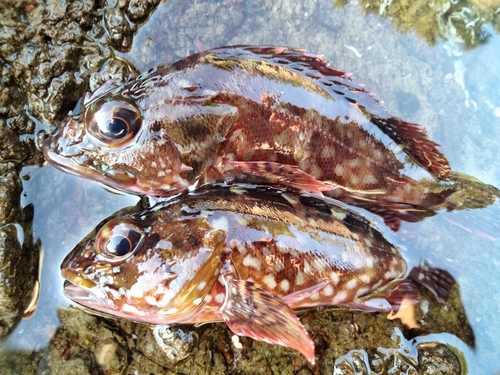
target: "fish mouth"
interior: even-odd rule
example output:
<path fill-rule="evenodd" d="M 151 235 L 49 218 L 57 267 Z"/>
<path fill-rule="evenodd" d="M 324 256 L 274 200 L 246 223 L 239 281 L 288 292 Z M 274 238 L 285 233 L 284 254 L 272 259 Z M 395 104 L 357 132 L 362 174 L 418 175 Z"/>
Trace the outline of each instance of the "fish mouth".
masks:
<path fill-rule="evenodd" d="M 110 319 L 115 319 L 118 317 L 115 312 L 111 309 L 107 308 L 97 297 L 88 291 L 81 287 L 72 283 L 71 281 L 65 280 L 63 288 L 64 295 L 76 304 L 76 307 L 92 315 L 99 316 Z"/>
<path fill-rule="evenodd" d="M 78 162 L 75 158 L 83 156 L 81 150 L 70 145 L 68 139 L 66 139 L 63 133 L 63 128 L 58 127 L 48 138 L 43 141 L 42 150 L 45 160 L 50 164 L 66 173 L 78 176 L 83 176 L 90 173 L 92 174 L 97 173 L 90 168 L 90 167 Z M 69 152 L 73 148 L 73 153 Z"/>
<path fill-rule="evenodd" d="M 63 288 L 64 294 L 66 297 L 80 304 L 85 304 L 85 302 L 100 302 L 95 296 L 88 291 L 81 287 L 75 284 L 68 280 L 65 280 Z"/>
<path fill-rule="evenodd" d="M 65 280 L 63 288 L 64 295 L 73 301 L 84 306 L 95 305 L 102 307 L 113 308 L 106 300 L 107 299 L 105 295 L 100 296 L 90 291 L 97 288 L 93 283 L 86 280 L 77 275 L 75 272 L 66 269 L 62 271 L 62 275 Z"/>
<path fill-rule="evenodd" d="M 63 287 L 63 294 L 80 308 L 83 310 L 95 315 L 114 318 L 121 317 L 120 310 L 108 297 L 105 292 L 100 290 L 91 282 L 80 277 L 75 273 L 69 270 L 63 270 L 62 275 L 65 279 Z M 101 296 L 100 294 L 96 292 L 101 292 Z"/>
<path fill-rule="evenodd" d="M 85 155 L 85 151 L 80 150 L 76 153 L 71 155 L 61 153 L 56 150 L 57 140 L 51 139 L 56 136 L 50 136 L 44 143 L 42 149 L 45 160 L 56 168 L 66 173 L 98 182 L 129 193 L 137 183 L 137 178 L 130 172 L 115 169 L 109 166 L 99 168 L 89 163 L 89 157 Z M 137 193 L 144 193 L 139 189 Z"/>
<path fill-rule="evenodd" d="M 64 156 L 59 154 L 55 151 L 44 146 L 43 149 L 43 153 L 45 160 L 58 169 L 66 173 L 80 177 L 84 176 L 86 170 L 88 170 L 87 175 L 90 171 L 92 175 L 93 174 L 91 170 L 81 165 L 72 157 Z"/>

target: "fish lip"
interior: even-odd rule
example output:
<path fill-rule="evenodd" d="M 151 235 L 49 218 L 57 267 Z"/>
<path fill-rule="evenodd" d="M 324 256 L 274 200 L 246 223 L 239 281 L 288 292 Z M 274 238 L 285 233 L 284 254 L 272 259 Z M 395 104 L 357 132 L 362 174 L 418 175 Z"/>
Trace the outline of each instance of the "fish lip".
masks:
<path fill-rule="evenodd" d="M 117 306 L 111 305 L 84 286 L 79 285 L 78 276 L 70 271 L 64 271 L 62 273 L 65 280 L 63 286 L 63 293 L 67 298 L 84 308 L 99 312 L 103 310 L 110 311 L 115 311 Z"/>
<path fill-rule="evenodd" d="M 91 165 L 79 163 L 75 158 L 81 155 L 71 156 L 62 155 L 49 146 L 51 145 L 48 138 L 42 149 L 45 160 L 54 167 L 68 174 L 98 182 L 116 189 L 133 194 L 137 190 L 133 188 L 137 182 L 137 178 L 132 175 L 126 175 L 127 172 L 120 173 L 121 179 L 110 174 L 106 174 L 102 171 L 96 169 Z M 144 194 L 140 188 L 135 194 Z M 117 170 L 118 172 L 122 172 L 121 170 Z"/>
<path fill-rule="evenodd" d="M 75 307 L 79 308 L 79 309 L 92 315 L 99 316 L 110 319 L 116 319 L 118 316 L 113 315 L 112 311 L 109 307 L 105 305 L 107 313 L 98 307 L 103 306 L 101 301 L 90 292 L 83 288 L 75 284 L 68 280 L 64 280 L 63 292 L 66 297 L 76 304 Z"/>
<path fill-rule="evenodd" d="M 71 156 L 62 155 L 54 150 L 55 146 L 52 148 L 51 144 L 57 145 L 58 134 L 54 135 L 50 135 L 43 143 L 42 150 L 45 160 L 56 168 L 64 172 L 78 177 L 83 175 L 83 167 Z M 96 173 L 92 171 L 92 174 Z"/>
<path fill-rule="evenodd" d="M 64 295 L 71 300 L 81 305 L 86 306 L 88 302 L 109 307 L 109 305 L 89 290 L 89 288 L 82 285 L 81 286 L 82 282 L 89 282 L 77 275 L 77 273 L 68 269 L 63 268 L 61 272 L 63 279 L 64 277 L 63 291 Z M 96 285 L 91 282 L 90 283 L 93 288 Z M 67 261 L 63 260 L 63 265 Z"/>
<path fill-rule="evenodd" d="M 98 302 L 98 301 L 90 292 L 68 280 L 65 280 L 63 286 L 63 292 L 66 297 L 75 302 L 79 303 L 83 300 L 90 300 Z"/>

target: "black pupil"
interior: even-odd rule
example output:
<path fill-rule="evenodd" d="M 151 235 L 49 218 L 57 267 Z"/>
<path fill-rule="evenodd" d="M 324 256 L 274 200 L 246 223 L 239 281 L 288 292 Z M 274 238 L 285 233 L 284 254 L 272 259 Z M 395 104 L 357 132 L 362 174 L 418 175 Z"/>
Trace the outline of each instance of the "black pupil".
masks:
<path fill-rule="evenodd" d="M 112 139 L 120 139 L 126 136 L 128 132 L 128 124 L 124 120 L 120 118 L 115 117 L 111 118 L 104 123 L 101 128 L 101 133 L 105 136 Z"/>
<path fill-rule="evenodd" d="M 128 254 L 132 249 L 132 245 L 128 238 L 127 238 L 120 236 L 115 236 L 110 239 L 106 246 L 106 250 L 111 254 L 118 256 L 122 256 Z"/>
<path fill-rule="evenodd" d="M 120 234 L 113 235 L 109 240 L 106 245 L 106 251 L 110 254 L 117 256 L 123 256 L 128 254 L 134 250 L 138 244 L 141 238 L 141 234 L 134 230 L 128 230 L 128 233 L 126 235 Z"/>

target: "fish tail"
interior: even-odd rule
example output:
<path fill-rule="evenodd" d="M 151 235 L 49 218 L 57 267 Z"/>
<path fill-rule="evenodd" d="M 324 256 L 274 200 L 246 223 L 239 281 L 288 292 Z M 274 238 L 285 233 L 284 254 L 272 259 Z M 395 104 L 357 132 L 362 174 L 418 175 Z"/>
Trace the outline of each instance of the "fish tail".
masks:
<path fill-rule="evenodd" d="M 434 210 L 440 210 L 445 211 L 440 216 L 445 220 L 463 229 L 480 237 L 494 241 L 500 239 L 500 190 L 493 186 L 482 182 L 473 177 L 457 172 L 451 172 L 451 186 L 447 188 L 451 192 L 440 205 L 433 207 Z"/>

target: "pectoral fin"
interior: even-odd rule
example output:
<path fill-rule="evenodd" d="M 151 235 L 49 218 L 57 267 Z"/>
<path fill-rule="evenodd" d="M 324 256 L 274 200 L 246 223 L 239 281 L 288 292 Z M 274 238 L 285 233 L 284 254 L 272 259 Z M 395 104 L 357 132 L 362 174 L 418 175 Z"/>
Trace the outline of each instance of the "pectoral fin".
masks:
<path fill-rule="evenodd" d="M 222 315 L 229 328 L 236 334 L 249 337 L 259 341 L 292 348 L 299 351 L 313 364 L 315 363 L 314 344 L 307 332 L 293 311 L 281 298 L 276 296 L 268 289 L 251 281 L 238 280 L 226 275 L 224 278 L 227 290 L 227 298 L 222 310 Z"/>
<path fill-rule="evenodd" d="M 305 190 L 321 194 L 322 191 L 329 191 L 335 189 L 338 185 L 328 184 L 320 181 L 311 175 L 301 170 L 298 166 L 264 161 L 249 162 L 235 161 L 226 161 L 225 169 L 235 176 L 244 176 L 244 179 L 256 183 L 279 184 L 292 187 L 301 190 Z"/>

